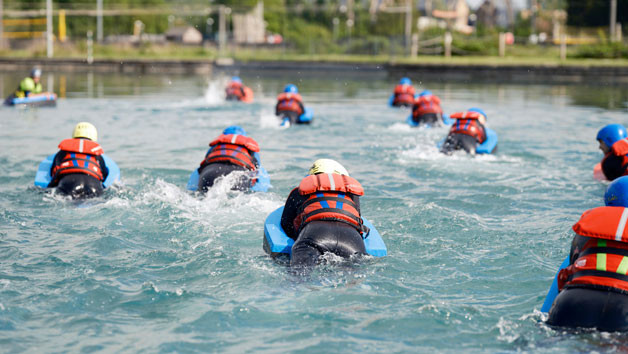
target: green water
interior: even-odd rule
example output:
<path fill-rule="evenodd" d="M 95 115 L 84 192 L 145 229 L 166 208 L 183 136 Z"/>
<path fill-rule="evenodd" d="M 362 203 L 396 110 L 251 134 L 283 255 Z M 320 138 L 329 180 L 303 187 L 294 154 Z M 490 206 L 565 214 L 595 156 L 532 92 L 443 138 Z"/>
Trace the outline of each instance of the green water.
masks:
<path fill-rule="evenodd" d="M 447 134 L 447 129 L 412 129 L 404 123 L 407 112 L 385 106 L 395 82 L 384 75 L 301 74 L 270 74 L 245 72 L 240 75 L 255 92 L 255 102 L 250 105 L 223 102 L 221 90 L 228 76 L 200 77 L 44 74 L 44 84 L 65 95 L 54 109 L 0 109 L 0 292 L 0 351 L 5 352 L 375 352 L 496 352 L 537 351 L 546 352 L 615 351 L 625 347 L 623 335 L 598 333 L 564 333 L 547 327 L 539 310 L 557 268 L 567 254 L 572 235 L 570 228 L 584 210 L 601 205 L 604 185 L 592 179 L 592 168 L 601 158 L 594 134 L 607 123 L 628 123 L 628 90 L 624 87 L 507 85 L 434 82 L 417 84 L 441 97 L 446 114 L 478 105 L 488 113 L 489 126 L 499 134 L 499 154 L 474 158 L 438 154 L 435 144 Z M 366 189 L 361 204 L 363 214 L 378 228 L 388 247 L 388 257 L 351 264 L 335 261 L 303 277 L 270 260 L 262 250 L 263 222 L 267 214 L 279 206 L 304 175 L 313 160 L 325 157 L 338 159 Z M 83 119 L 96 124 L 103 149 L 122 169 L 122 181 L 98 199 L 78 204 L 32 187 L 36 166 Z M 203 198 L 184 191 L 188 176 L 203 158 L 209 142 L 231 123 L 241 125 L 260 143 L 262 164 L 269 171 L 273 187 L 269 193 L 243 194 L 219 185 Z M 315 111 L 314 125 L 279 129 L 273 114 L 275 96 L 288 81 L 298 84 L 306 104 Z M 15 73 L 0 73 L 4 96 L 20 77 Z"/>

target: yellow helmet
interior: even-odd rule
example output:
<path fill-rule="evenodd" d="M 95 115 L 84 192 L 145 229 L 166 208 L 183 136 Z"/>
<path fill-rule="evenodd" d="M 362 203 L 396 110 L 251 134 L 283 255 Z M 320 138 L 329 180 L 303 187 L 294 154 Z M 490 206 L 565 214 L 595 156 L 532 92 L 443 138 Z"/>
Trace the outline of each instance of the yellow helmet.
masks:
<path fill-rule="evenodd" d="M 349 176 L 349 174 L 345 168 L 341 164 L 334 160 L 330 159 L 319 159 L 314 162 L 309 171 L 309 175 L 313 175 L 321 173 L 334 173 Z"/>
<path fill-rule="evenodd" d="M 72 138 L 86 138 L 91 140 L 95 142 L 97 141 L 97 129 L 91 123 L 87 122 L 79 122 L 75 127 L 72 134 Z"/>

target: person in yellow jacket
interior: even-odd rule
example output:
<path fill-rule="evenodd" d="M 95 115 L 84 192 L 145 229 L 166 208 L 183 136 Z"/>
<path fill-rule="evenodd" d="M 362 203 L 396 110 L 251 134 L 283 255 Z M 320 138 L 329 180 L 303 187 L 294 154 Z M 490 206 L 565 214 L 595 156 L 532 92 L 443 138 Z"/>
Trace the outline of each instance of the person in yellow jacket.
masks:
<path fill-rule="evenodd" d="M 15 93 L 15 97 L 22 98 L 31 96 L 33 94 L 39 94 L 43 92 L 42 86 L 40 82 L 41 76 L 41 70 L 37 68 L 32 68 L 30 76 L 25 78 L 21 81 L 19 86 Z"/>

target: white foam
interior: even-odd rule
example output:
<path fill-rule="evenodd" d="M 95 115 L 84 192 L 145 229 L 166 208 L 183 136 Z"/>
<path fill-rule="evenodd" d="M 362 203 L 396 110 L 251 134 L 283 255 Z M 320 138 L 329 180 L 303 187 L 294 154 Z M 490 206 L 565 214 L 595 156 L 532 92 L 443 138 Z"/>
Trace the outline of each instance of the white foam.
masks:
<path fill-rule="evenodd" d="M 285 129 L 287 127 L 281 127 L 280 124 L 279 118 L 273 113 L 269 111 L 262 111 L 260 114 L 260 128 L 264 128 Z"/>
<path fill-rule="evenodd" d="M 225 102 L 225 93 L 224 89 L 228 83 L 228 79 L 226 77 L 215 80 L 210 81 L 206 90 L 204 94 L 204 100 L 206 104 L 213 105 L 217 105 L 221 104 Z"/>
<path fill-rule="evenodd" d="M 253 215 L 262 217 L 283 204 L 272 193 L 249 193 L 231 190 L 231 187 L 238 177 L 238 174 L 232 174 L 224 178 L 218 179 L 205 195 L 185 191 L 182 187 L 169 183 L 158 178 L 153 185 L 139 196 L 136 203 L 146 204 L 161 203 L 178 211 L 175 215 L 205 226 L 215 228 L 218 224 L 227 229 L 242 224 L 250 224 L 254 218 L 242 217 L 244 215 Z M 195 247 L 203 246 L 200 244 Z"/>

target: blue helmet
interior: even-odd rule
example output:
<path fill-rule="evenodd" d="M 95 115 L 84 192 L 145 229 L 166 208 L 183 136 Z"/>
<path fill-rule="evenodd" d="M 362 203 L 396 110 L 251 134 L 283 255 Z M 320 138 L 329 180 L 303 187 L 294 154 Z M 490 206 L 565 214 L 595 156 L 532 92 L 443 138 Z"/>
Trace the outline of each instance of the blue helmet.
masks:
<path fill-rule="evenodd" d="M 233 76 L 231 79 L 232 82 L 241 83 L 242 83 L 242 82 L 241 78 L 237 76 Z"/>
<path fill-rule="evenodd" d="M 285 86 L 284 91 L 286 93 L 298 93 L 298 89 L 296 85 L 292 84 L 289 84 Z"/>
<path fill-rule="evenodd" d="M 411 85 L 412 83 L 410 79 L 406 77 L 404 77 L 400 79 L 399 84 L 404 85 Z"/>
<path fill-rule="evenodd" d="M 604 196 L 605 206 L 615 206 L 628 207 L 628 176 L 623 176 L 614 180 L 608 187 Z"/>
<path fill-rule="evenodd" d="M 419 97 L 431 95 L 433 95 L 431 91 L 427 90 L 422 91 L 419 95 Z"/>
<path fill-rule="evenodd" d="M 610 148 L 614 143 L 628 136 L 628 133 L 625 127 L 619 124 L 610 124 L 599 130 L 596 139 L 601 140 L 606 144 L 606 146 Z"/>
<path fill-rule="evenodd" d="M 234 125 L 226 128 L 223 132 L 223 134 L 227 135 L 234 134 L 245 136 L 247 136 L 246 132 L 242 127 L 235 125 Z"/>
<path fill-rule="evenodd" d="M 488 118 L 486 114 L 482 109 L 478 108 L 471 108 L 467 110 L 470 112 L 476 112 L 482 114 L 487 120 Z"/>
<path fill-rule="evenodd" d="M 34 68 L 31 70 L 30 77 L 34 78 L 37 77 L 41 77 L 42 72 L 41 69 L 38 68 Z"/>

